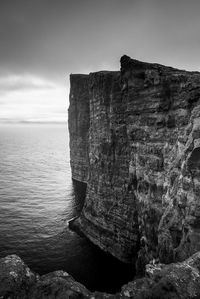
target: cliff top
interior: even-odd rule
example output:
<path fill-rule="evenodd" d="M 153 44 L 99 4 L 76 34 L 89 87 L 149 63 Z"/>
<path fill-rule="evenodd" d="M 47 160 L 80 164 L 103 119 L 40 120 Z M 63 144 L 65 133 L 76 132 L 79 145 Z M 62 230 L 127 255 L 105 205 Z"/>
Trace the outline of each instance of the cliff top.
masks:
<path fill-rule="evenodd" d="M 144 62 L 134 59 L 133 59 L 126 55 L 123 55 L 120 60 L 121 68 L 122 73 L 124 70 L 131 69 L 157 69 L 162 70 L 163 68 L 171 72 L 173 71 L 178 72 L 184 72 L 194 74 L 200 74 L 200 72 L 194 71 L 188 71 L 176 68 L 169 66 L 161 65 L 163 64 L 153 63 Z"/>
<path fill-rule="evenodd" d="M 126 55 L 123 55 L 120 59 L 120 69 L 121 73 L 122 73 L 128 70 L 137 70 L 135 71 L 141 70 L 156 69 L 159 71 L 161 71 L 165 69 L 165 71 L 181 73 L 198 74 L 199 76 L 200 72 L 196 71 L 189 71 L 172 67 L 170 66 L 166 66 L 161 64 L 155 63 L 144 62 L 139 60 L 133 59 Z M 70 74 L 70 79 L 71 77 L 76 78 L 77 76 L 77 79 L 81 78 L 85 78 L 89 76 L 89 75 L 98 74 L 114 74 L 120 72 L 118 71 L 112 71 L 106 70 L 102 70 L 100 71 L 95 72 L 91 72 L 88 74 L 80 74 L 82 73 L 76 74 Z"/>

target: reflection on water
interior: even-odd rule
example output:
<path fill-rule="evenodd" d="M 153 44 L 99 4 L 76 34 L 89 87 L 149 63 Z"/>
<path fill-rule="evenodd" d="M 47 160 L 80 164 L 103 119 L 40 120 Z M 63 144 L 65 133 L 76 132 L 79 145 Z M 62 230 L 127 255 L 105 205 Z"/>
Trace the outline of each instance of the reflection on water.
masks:
<path fill-rule="evenodd" d="M 13 253 L 17 254 L 35 271 L 41 274 L 56 270 L 62 269 L 70 273 L 76 279 L 90 288 L 112 292 L 118 289 L 120 284 L 124 283 L 133 276 L 132 269 L 120 263 L 97 248 L 84 238 L 69 230 L 67 226 L 67 221 L 79 213 L 84 200 L 79 196 L 85 192 L 78 190 L 79 199 L 76 195 L 78 189 L 74 192 L 71 178 L 67 132 L 66 125 L 2 125 L 0 129 L 0 250 L 0 257 Z"/>

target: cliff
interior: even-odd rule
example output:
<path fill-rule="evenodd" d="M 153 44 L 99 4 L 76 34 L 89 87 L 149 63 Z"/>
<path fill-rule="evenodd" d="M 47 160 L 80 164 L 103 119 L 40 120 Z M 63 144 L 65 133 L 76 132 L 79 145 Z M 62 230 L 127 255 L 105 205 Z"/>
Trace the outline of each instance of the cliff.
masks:
<path fill-rule="evenodd" d="M 86 75 L 71 75 L 70 80 L 71 84 L 69 118 L 70 143 L 72 175 L 73 179 L 87 183 L 87 189 L 85 203 L 79 218 L 75 220 L 73 225 L 77 227 L 93 242 L 103 249 L 125 262 L 132 263 L 136 262 L 138 271 L 144 269 L 144 265 L 154 258 L 159 258 L 160 262 L 169 263 L 175 261 L 182 261 L 200 249 L 200 206 L 199 202 L 200 186 L 200 174 L 199 170 L 200 156 L 200 72 L 188 72 L 156 64 L 145 63 L 123 56 L 121 60 L 121 72 L 99 72 Z"/>

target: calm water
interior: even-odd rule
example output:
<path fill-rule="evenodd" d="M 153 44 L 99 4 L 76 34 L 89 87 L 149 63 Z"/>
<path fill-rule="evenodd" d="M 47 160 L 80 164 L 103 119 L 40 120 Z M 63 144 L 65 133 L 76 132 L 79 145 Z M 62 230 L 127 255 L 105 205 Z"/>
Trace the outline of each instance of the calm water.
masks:
<path fill-rule="evenodd" d="M 0 246 L 0 257 L 13 253 L 17 254 L 35 271 L 41 274 L 56 270 L 62 269 L 70 273 L 77 280 L 85 284 L 88 288 L 113 292 L 119 289 L 120 285 L 132 278 L 133 274 L 132 268 L 121 263 L 104 253 L 84 238 L 69 230 L 67 226 L 67 221 L 78 214 L 80 206 L 74 193 L 69 162 L 69 154 L 67 128 L 65 125 L 28 125 L 0 125 L 0 132 Z"/>

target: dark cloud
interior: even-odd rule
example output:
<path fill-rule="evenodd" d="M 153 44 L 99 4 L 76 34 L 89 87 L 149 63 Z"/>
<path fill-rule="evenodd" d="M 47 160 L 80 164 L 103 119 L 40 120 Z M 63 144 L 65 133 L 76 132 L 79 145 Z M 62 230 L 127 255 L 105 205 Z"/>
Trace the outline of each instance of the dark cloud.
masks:
<path fill-rule="evenodd" d="M 120 18 L 125 14 L 128 7 L 132 7 L 132 1 L 126 1 L 124 6 L 121 1 L 116 0 L 102 1 L 94 1 L 42 0 L 20 0 L 16 1 L 10 0 L 1 0 L 0 5 L 0 62 L 3 69 L 10 71 L 24 71 L 41 72 L 49 74 L 49 71 L 53 73 L 66 72 L 69 70 L 77 69 L 81 62 L 83 64 L 90 62 L 94 64 L 99 52 L 103 53 L 107 43 L 112 40 L 113 32 L 118 31 L 117 24 L 121 22 Z M 121 34 L 119 31 L 119 39 Z"/>
<path fill-rule="evenodd" d="M 199 36 L 200 28 L 199 14 L 200 10 L 200 0 L 194 0 L 95 0 L 0 0 L 0 91 L 2 96 L 3 91 L 10 92 L 18 90 L 37 89 L 38 85 L 25 78 L 28 74 L 36 78 L 44 78 L 46 82 L 50 81 L 61 86 L 66 92 L 66 99 L 60 101 L 67 101 L 67 95 L 69 84 L 69 73 L 81 72 L 85 73 L 102 69 L 119 69 L 119 60 L 121 55 L 126 54 L 140 60 L 160 63 L 190 70 L 200 70 L 200 40 Z M 1 78 L 14 78 L 16 76 L 23 79 L 17 82 L 10 80 L 1 82 Z M 50 85 L 46 84 L 47 89 L 50 89 Z M 0 101 L 6 101 L 1 96 Z"/>
<path fill-rule="evenodd" d="M 1 72 L 27 72 L 38 73 L 48 76 L 53 76 L 59 79 L 70 72 L 99 69 L 105 66 L 118 69 L 118 61 L 121 55 L 126 53 L 140 59 L 180 65 L 193 68 L 195 65 L 199 68 L 198 52 L 200 45 L 198 34 L 200 27 L 199 16 L 200 2 L 193 0 L 189 1 L 183 0 L 166 1 L 162 0 L 100 0 L 70 0 L 0 0 L 0 58 Z"/>

